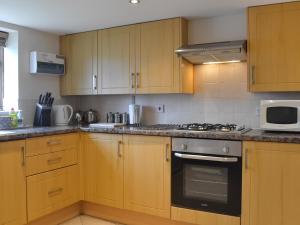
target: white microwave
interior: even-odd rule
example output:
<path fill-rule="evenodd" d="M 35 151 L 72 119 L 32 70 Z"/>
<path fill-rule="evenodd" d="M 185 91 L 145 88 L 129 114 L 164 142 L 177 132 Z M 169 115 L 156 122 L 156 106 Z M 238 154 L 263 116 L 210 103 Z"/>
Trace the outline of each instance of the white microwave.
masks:
<path fill-rule="evenodd" d="M 260 128 L 264 130 L 271 131 L 283 131 L 296 132 L 300 132 L 300 100 L 261 100 L 260 124 Z"/>

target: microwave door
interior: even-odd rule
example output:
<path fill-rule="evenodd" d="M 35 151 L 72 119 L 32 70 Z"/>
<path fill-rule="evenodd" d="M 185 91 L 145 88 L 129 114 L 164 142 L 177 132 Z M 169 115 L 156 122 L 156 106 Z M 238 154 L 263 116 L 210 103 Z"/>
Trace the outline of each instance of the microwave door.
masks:
<path fill-rule="evenodd" d="M 299 107 L 291 106 L 284 106 L 284 104 L 279 105 L 275 105 L 269 104 L 269 105 L 262 107 L 261 112 L 262 113 L 261 118 L 261 128 L 265 130 L 276 131 L 300 131 L 300 127 L 299 118 L 300 112 Z"/>

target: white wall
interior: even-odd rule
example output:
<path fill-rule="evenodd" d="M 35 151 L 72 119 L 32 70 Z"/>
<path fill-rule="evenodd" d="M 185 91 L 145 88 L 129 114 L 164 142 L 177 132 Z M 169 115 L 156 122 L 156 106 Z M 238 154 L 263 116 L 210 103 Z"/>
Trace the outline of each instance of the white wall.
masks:
<path fill-rule="evenodd" d="M 257 115 L 257 110 L 261 99 L 300 99 L 300 93 L 279 93 L 255 94 L 247 92 L 247 63 L 237 63 L 235 64 L 209 65 L 195 66 L 195 95 L 189 95 L 174 94 L 166 95 L 137 95 L 136 102 L 144 106 L 143 119 L 144 124 L 167 123 L 179 123 L 202 122 L 223 123 L 227 122 L 231 123 L 244 124 L 250 127 L 259 127 L 259 115 Z M 245 39 L 247 34 L 246 11 L 241 13 L 220 17 L 194 20 L 189 22 L 189 40 L 190 44 Z M 131 95 L 121 96 L 105 96 L 81 97 L 79 106 L 83 109 L 93 108 L 99 111 L 101 116 L 101 120 L 105 122 L 105 114 L 110 111 L 115 112 L 121 112 L 128 111 L 128 106 L 131 102 Z M 153 107 L 158 104 L 165 104 L 166 113 L 157 113 Z"/>
<path fill-rule="evenodd" d="M 52 93 L 55 98 L 56 102 L 61 102 L 66 100 L 62 99 L 59 92 L 59 76 L 34 76 L 29 73 L 29 53 L 34 50 L 47 52 L 54 53 L 58 53 L 59 49 L 59 37 L 56 35 L 35 30 L 15 25 L 0 21 L 0 28 L 4 28 L 12 30 L 18 32 L 18 76 L 19 82 L 15 85 L 19 85 L 19 108 L 24 110 L 24 116 L 26 124 L 31 124 L 33 119 L 34 114 L 35 104 L 37 100 L 39 95 L 47 91 Z M 69 98 L 72 102 L 73 98 Z"/>
<path fill-rule="evenodd" d="M 217 17 L 200 19 L 196 20 L 189 21 L 189 43 L 194 44 L 214 42 L 228 41 L 237 40 L 243 40 L 247 39 L 247 20 L 246 11 L 235 14 Z"/>

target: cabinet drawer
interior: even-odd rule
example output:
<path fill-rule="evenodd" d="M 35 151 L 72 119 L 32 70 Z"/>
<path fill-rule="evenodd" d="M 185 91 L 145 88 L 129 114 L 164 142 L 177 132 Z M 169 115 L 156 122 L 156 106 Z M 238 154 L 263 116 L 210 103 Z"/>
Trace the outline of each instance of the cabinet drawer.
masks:
<path fill-rule="evenodd" d="M 54 135 L 50 136 L 42 137 L 27 139 L 26 142 L 26 156 L 33 156 L 38 155 L 65 150 L 71 148 L 77 148 L 79 144 L 79 138 L 78 134 L 71 134 Z"/>
<path fill-rule="evenodd" d="M 52 170 L 76 164 L 77 162 L 77 148 L 73 148 L 63 151 L 56 152 L 28 157 L 26 157 L 26 175 L 29 176 L 35 174 Z"/>
<path fill-rule="evenodd" d="M 28 221 L 31 221 L 50 213 L 65 207 L 79 201 L 79 185 L 78 183 L 79 179 L 78 175 L 79 173 L 79 169 L 77 165 L 56 170 L 28 177 L 27 178 L 27 199 Z"/>

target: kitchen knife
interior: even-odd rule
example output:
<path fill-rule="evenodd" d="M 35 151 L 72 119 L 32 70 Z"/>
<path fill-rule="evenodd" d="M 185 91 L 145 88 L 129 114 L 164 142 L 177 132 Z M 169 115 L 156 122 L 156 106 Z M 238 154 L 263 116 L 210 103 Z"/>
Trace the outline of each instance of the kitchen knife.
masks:
<path fill-rule="evenodd" d="M 41 102 L 42 100 L 42 94 L 40 94 L 38 102 L 39 104 L 43 103 Z"/>
<path fill-rule="evenodd" d="M 50 102 L 50 106 L 52 106 L 54 101 L 54 97 L 52 97 Z"/>
<path fill-rule="evenodd" d="M 45 103 L 43 104 L 47 105 L 49 98 L 49 94 L 50 93 L 46 92 L 45 99 Z"/>
<path fill-rule="evenodd" d="M 44 105 L 45 99 L 46 96 L 43 96 L 41 100 L 41 105 Z"/>

